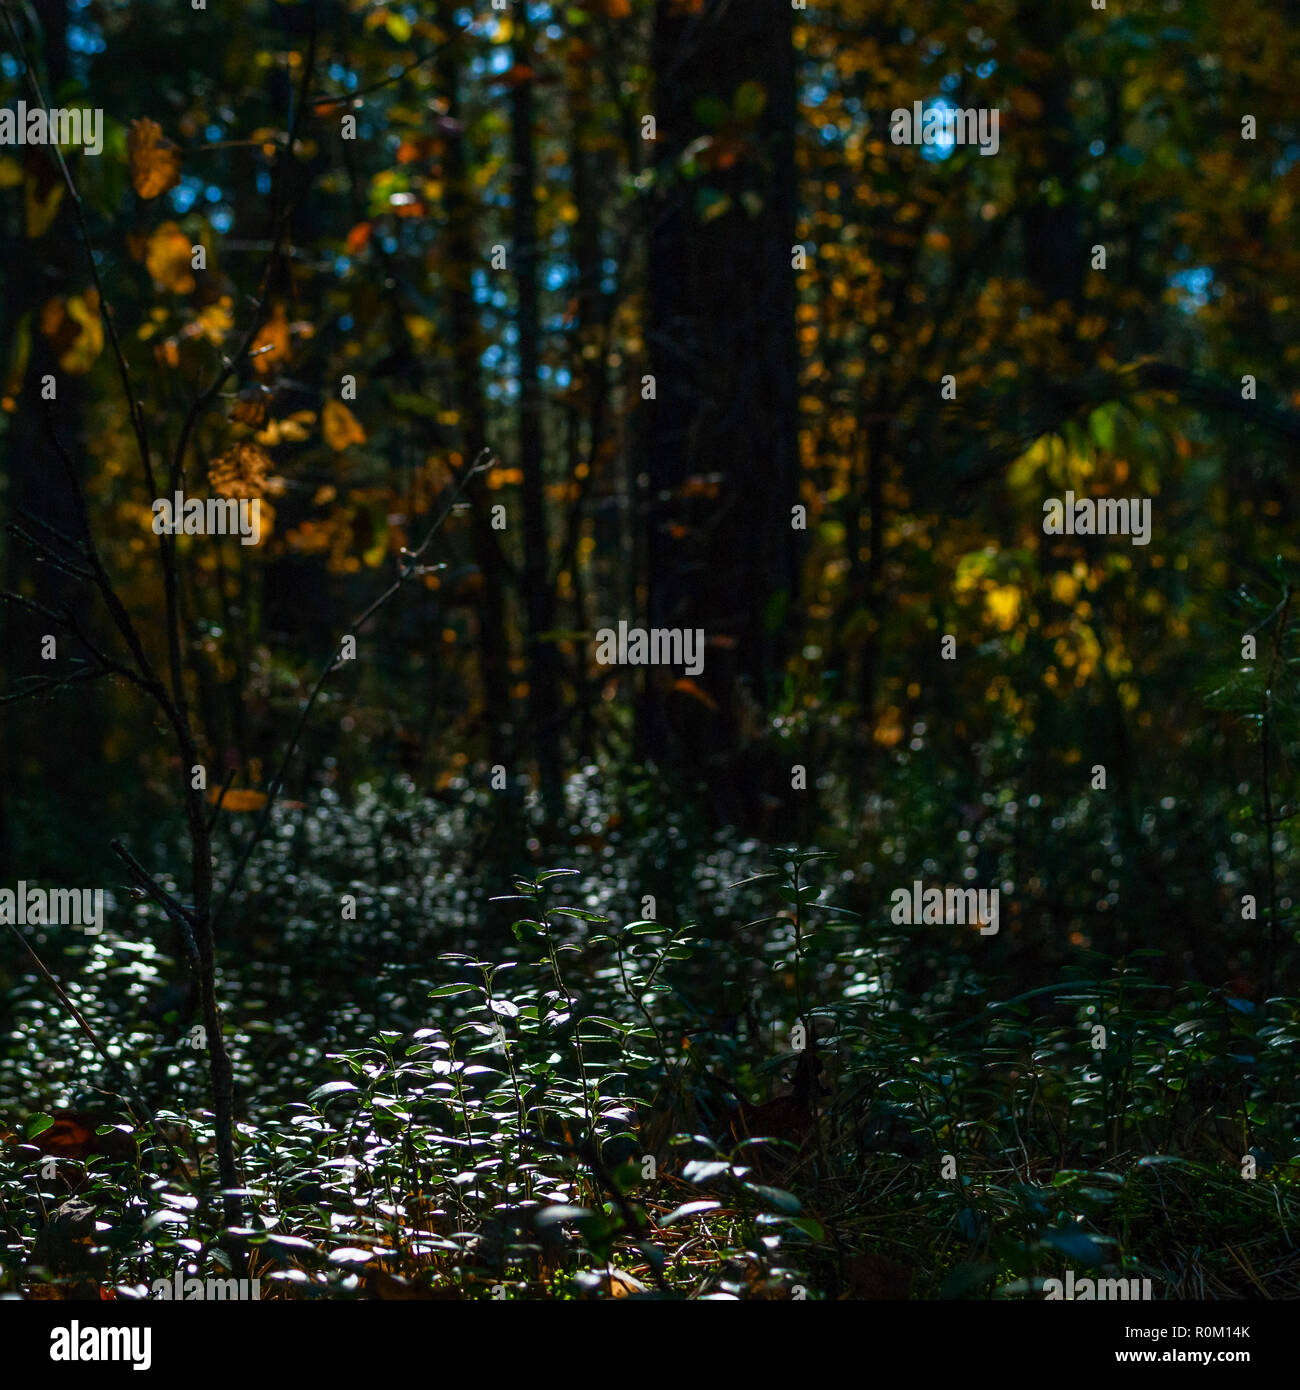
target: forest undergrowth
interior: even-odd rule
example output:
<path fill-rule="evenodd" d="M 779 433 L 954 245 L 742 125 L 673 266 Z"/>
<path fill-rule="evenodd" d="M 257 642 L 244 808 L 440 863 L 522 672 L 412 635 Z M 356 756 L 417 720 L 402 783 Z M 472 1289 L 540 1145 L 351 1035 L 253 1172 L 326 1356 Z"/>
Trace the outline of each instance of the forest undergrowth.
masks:
<path fill-rule="evenodd" d="M 32 1297 L 140 1298 L 177 1277 L 224 1277 L 242 1257 L 263 1298 L 721 1297 L 726 1298 L 1043 1298 L 1054 1280 L 1149 1279 L 1153 1298 L 1295 1297 L 1300 1265 L 1292 1234 L 1300 1208 L 1293 1073 L 1300 1004 L 1293 995 L 1254 1000 L 1185 979 L 1163 950 L 1067 947 L 1036 980 L 1026 973 L 1023 925 L 899 928 L 884 895 L 846 855 L 699 834 L 677 817 L 612 810 L 594 778 L 575 781 L 567 864 L 517 874 L 480 861 L 486 810 L 466 794 L 455 808 L 402 785 L 280 809 L 229 916 L 221 988 L 236 1085 L 242 1227 L 222 1222 L 201 1038 L 164 931 L 145 902 L 109 917 L 130 923 L 68 947 L 7 988 L 12 1027 L 0 1063 L 0 1107 L 7 1121 L 0 1177 L 4 1291 Z"/>

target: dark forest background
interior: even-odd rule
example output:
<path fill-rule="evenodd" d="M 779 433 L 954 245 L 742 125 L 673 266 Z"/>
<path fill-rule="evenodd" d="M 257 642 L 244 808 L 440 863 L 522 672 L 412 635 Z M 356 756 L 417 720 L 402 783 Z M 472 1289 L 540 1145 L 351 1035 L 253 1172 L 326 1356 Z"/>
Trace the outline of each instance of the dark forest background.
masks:
<path fill-rule="evenodd" d="M 0 148 L 0 440 L 4 469 L 0 886 L 104 887 L 104 931 L 33 925 L 1 935 L 4 1290 L 131 1298 L 180 1266 L 262 1277 L 267 1297 L 601 1296 L 1036 1297 L 1066 1269 L 1154 1280 L 1156 1297 L 1294 1295 L 1300 1270 L 1285 1231 L 1297 1203 L 1296 801 L 1298 336 L 1299 36 L 1282 7 L 1179 0 L 1144 7 L 938 0 L 576 0 L 572 3 L 150 3 L 32 0 L 0 32 L 0 101 L 102 108 L 104 151 Z M 152 501 L 185 493 L 260 500 L 263 540 L 153 535 Z M 891 893 L 916 881 L 1000 890 L 999 932 L 891 921 Z M 888 113 L 913 103 L 999 110 L 1000 149 L 892 144 Z M 601 666 L 595 633 L 619 625 L 704 630 L 703 670 Z M 1152 541 L 1043 533 L 1046 498 L 1149 497 Z M 68 1243 L 69 1202 L 109 1229 Z"/>

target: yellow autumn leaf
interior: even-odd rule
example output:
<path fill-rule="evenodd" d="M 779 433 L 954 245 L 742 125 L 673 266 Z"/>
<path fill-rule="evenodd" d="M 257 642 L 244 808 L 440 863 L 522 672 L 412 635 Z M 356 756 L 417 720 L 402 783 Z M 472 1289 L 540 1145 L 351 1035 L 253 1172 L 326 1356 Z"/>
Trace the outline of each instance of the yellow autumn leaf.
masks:
<path fill-rule="evenodd" d="M 92 286 L 84 295 L 56 296 L 47 301 L 40 311 L 39 330 L 48 339 L 63 371 L 80 376 L 89 371 L 103 347 L 104 339 L 97 292 Z"/>
<path fill-rule="evenodd" d="M 191 266 L 192 245 L 177 222 L 169 221 L 161 224 L 149 237 L 145 256 L 146 268 L 156 284 L 173 293 L 184 294 L 194 290 L 196 283 Z"/>
<path fill-rule="evenodd" d="M 1021 605 L 1021 595 L 1019 589 L 1014 586 L 999 586 L 988 591 L 985 596 L 985 614 L 1001 629 L 1006 631 L 1014 627 L 1019 617 Z"/>
<path fill-rule="evenodd" d="M 161 126 L 150 119 L 134 119 L 128 136 L 127 147 L 132 185 L 139 196 L 145 199 L 156 198 L 179 183 L 181 160 L 179 149 L 163 136 Z"/>
<path fill-rule="evenodd" d="M 338 401 L 331 400 L 324 405 L 322 416 L 322 430 L 325 440 L 331 449 L 340 452 L 345 450 L 353 444 L 365 444 L 367 436 L 364 429 L 346 405 Z"/>
<path fill-rule="evenodd" d="M 73 376 L 88 373 L 104 346 L 104 332 L 99 310 L 99 293 L 92 286 L 82 295 L 71 295 L 66 302 L 67 317 L 77 326 L 76 335 L 71 344 L 59 357 L 60 368 Z"/>
<path fill-rule="evenodd" d="M 223 296 L 215 303 L 209 304 L 200 310 L 195 325 L 200 333 L 213 344 L 219 347 L 234 328 L 234 317 L 231 297 Z"/>
<path fill-rule="evenodd" d="M 1070 573 L 1059 571 L 1053 574 L 1051 581 L 1051 589 L 1053 598 L 1060 603 L 1067 605 L 1072 604 L 1077 596 L 1079 588 L 1078 582 Z"/>
<path fill-rule="evenodd" d="M 265 427 L 255 437 L 258 443 L 269 448 L 285 443 L 303 442 L 310 438 L 311 432 L 310 426 L 314 424 L 317 414 L 313 411 L 299 411 L 281 419 L 270 419 Z"/>

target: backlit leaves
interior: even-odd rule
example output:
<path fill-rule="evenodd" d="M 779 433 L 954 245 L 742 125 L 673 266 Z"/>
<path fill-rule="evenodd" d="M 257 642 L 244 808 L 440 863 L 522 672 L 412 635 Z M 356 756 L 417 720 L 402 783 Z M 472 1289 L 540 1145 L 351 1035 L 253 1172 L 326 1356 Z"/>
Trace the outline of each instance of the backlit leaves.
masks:
<path fill-rule="evenodd" d="M 278 367 L 288 359 L 290 347 L 290 327 L 284 306 L 277 304 L 267 322 L 260 331 L 251 346 L 250 355 L 254 369 L 260 376 L 268 376 L 274 373 Z"/>
<path fill-rule="evenodd" d="M 132 186 L 142 199 L 155 199 L 180 183 L 181 154 L 175 144 L 163 136 L 161 125 L 147 118 L 133 120 L 128 139 L 127 146 Z"/>
<path fill-rule="evenodd" d="M 103 325 L 100 317 L 98 292 L 92 286 L 83 295 L 57 296 L 47 302 L 41 314 L 40 327 L 57 354 L 60 369 L 73 375 L 85 374 L 93 365 L 104 345 Z"/>
<path fill-rule="evenodd" d="M 270 457 L 257 444 L 246 443 L 237 445 L 215 459 L 209 464 L 209 483 L 218 495 L 228 498 L 261 498 L 265 491 L 267 475 L 271 465 Z"/>
<path fill-rule="evenodd" d="M 219 802 L 220 809 L 229 812 L 247 812 L 259 810 L 266 805 L 268 798 L 265 793 L 245 788 L 226 788 L 223 795 L 221 787 L 209 788 L 208 800 L 215 805 Z"/>
<path fill-rule="evenodd" d="M 193 292 L 196 282 L 191 266 L 191 242 L 174 220 L 160 225 L 149 237 L 145 255 L 146 268 L 157 285 L 171 293 L 184 294 Z"/>
<path fill-rule="evenodd" d="M 367 436 L 363 427 L 345 404 L 332 400 L 326 403 L 322 412 L 322 431 L 326 442 L 332 450 L 342 452 L 353 444 L 365 444 Z"/>

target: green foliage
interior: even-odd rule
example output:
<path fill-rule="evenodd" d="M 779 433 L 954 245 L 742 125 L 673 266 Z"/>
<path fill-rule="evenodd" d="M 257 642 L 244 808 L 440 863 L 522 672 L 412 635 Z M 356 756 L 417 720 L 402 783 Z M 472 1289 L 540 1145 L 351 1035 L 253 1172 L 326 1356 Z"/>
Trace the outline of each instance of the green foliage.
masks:
<path fill-rule="evenodd" d="M 536 869 L 474 911 L 509 913 L 490 953 L 467 927 L 463 950 L 430 951 L 443 929 L 427 927 L 411 962 L 393 959 L 334 1022 L 312 978 L 331 979 L 330 936 L 299 920 L 292 946 L 302 1045 L 284 1052 L 254 1026 L 256 989 L 234 989 L 232 1049 L 245 1100 L 239 1158 L 252 1220 L 234 1232 L 221 1226 L 200 1068 L 182 1034 L 157 1066 L 180 1102 L 135 1131 L 139 1154 L 44 1158 L 38 1142 L 57 1125 L 50 1113 L 23 1113 L 32 1037 L 61 1039 L 45 1051 L 47 1084 L 75 1110 L 92 1104 L 70 1086 L 77 1075 L 130 1098 L 75 1025 L 26 984 L 10 1002 L 38 1025 L 12 1034 L 0 1076 L 13 1135 L 0 1166 L 7 1292 L 47 1279 L 68 1289 L 80 1275 L 46 1264 L 48 1216 L 71 1191 L 102 1212 L 95 1279 L 136 1298 L 180 1268 L 220 1276 L 232 1237 L 249 1252 L 267 1298 L 872 1297 L 1041 1297 L 1045 1278 L 1151 1277 L 1161 1296 L 1241 1296 L 1286 1258 L 1285 1226 L 1300 1214 L 1292 1056 L 1300 1034 L 1300 1001 L 1279 997 L 1260 1004 L 1224 990 L 1161 978 L 1162 951 L 1077 955 L 1058 981 L 1014 994 L 956 943 L 923 948 L 878 917 L 863 919 L 832 902 L 837 869 L 825 851 L 773 850 L 770 867 L 717 885 L 730 915 L 618 921 L 605 906 L 612 890 L 593 869 Z M 122 1009 L 147 997 L 159 957 L 110 934 L 85 950 L 77 1005 L 93 1030 L 122 1030 Z M 304 868 L 279 857 L 259 868 L 255 896 L 287 911 Z M 332 836 L 365 838 L 363 820 L 335 814 L 320 850 L 337 863 Z M 126 1034 L 129 1055 L 147 1056 L 146 1034 Z M 1232 1252 L 1251 1247 L 1250 1279 Z M 418 808 L 386 808 L 395 826 Z M 407 873 L 422 874 L 418 837 Z"/>

